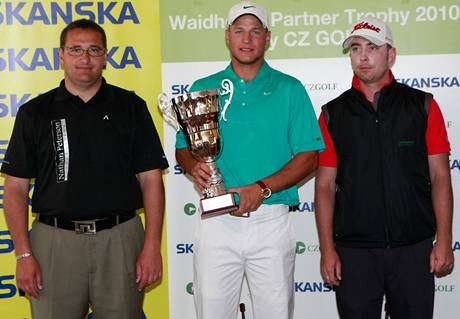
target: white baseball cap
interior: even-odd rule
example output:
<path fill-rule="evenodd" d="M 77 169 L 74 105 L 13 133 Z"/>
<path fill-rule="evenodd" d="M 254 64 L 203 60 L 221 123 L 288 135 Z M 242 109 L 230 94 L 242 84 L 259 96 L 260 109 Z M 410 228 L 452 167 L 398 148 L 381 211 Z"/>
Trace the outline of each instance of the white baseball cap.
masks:
<path fill-rule="evenodd" d="M 393 37 L 391 29 L 381 20 L 371 16 L 367 16 L 356 23 L 352 26 L 350 35 L 345 39 L 342 45 L 345 50 L 349 50 L 353 37 L 360 37 L 364 38 L 378 46 L 381 46 L 385 44 L 388 44 L 393 47 Z"/>
<path fill-rule="evenodd" d="M 248 14 L 253 15 L 259 19 L 264 27 L 267 29 L 269 28 L 269 21 L 268 17 L 267 12 L 263 7 L 251 1 L 244 1 L 235 5 L 230 9 L 227 22 L 227 28 L 232 24 L 233 24 L 235 20 L 239 18 L 240 16 Z"/>

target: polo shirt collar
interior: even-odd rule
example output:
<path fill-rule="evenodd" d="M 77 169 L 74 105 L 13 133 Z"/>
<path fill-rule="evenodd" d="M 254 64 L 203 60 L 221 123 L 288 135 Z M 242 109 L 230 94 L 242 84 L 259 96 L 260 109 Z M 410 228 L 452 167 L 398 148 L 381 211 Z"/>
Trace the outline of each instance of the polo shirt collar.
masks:
<path fill-rule="evenodd" d="M 97 92 L 90 100 L 91 101 L 96 100 L 114 101 L 115 99 L 113 89 L 108 85 L 104 77 L 102 77 L 102 81 L 101 86 Z M 60 83 L 60 84 L 57 90 L 56 100 L 57 102 L 69 100 L 74 99 L 79 97 L 69 92 L 66 88 L 64 78 Z"/>
<path fill-rule="evenodd" d="M 267 77 L 269 77 L 272 69 L 265 60 L 264 61 L 256 76 L 247 84 L 258 83 L 266 80 Z M 234 84 L 239 83 L 241 82 L 242 78 L 237 75 L 234 71 L 231 62 L 227 67 L 224 72 L 224 75 L 231 80 Z"/>
<path fill-rule="evenodd" d="M 359 91 L 365 95 L 363 91 L 360 86 L 359 78 L 358 78 L 355 73 L 353 76 L 352 83 L 352 87 Z M 391 84 L 394 80 L 394 76 L 391 70 L 389 70 L 389 75 L 387 81 L 385 81 L 379 91 L 383 90 L 383 89 Z"/>

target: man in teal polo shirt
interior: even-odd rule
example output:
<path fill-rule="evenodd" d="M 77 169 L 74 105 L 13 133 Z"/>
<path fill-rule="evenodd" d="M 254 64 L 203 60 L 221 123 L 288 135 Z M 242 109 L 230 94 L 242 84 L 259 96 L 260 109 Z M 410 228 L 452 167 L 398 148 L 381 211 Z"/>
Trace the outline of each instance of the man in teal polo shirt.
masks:
<path fill-rule="evenodd" d="M 247 277 L 253 301 L 254 319 L 287 319 L 293 317 L 293 296 L 295 249 L 295 238 L 289 212 L 290 208 L 298 204 L 299 200 L 296 184 L 317 168 L 317 152 L 324 147 L 322 138 L 310 100 L 301 82 L 294 78 L 271 68 L 264 59 L 264 54 L 270 43 L 270 34 L 266 10 L 253 2 L 244 2 L 234 6 L 230 9 L 225 37 L 231 56 L 231 63 L 225 70 L 197 81 L 191 86 L 191 91 L 219 88 L 223 79 L 229 79 L 234 85 L 233 99 L 226 113 L 226 120 L 219 123 L 224 146 L 217 165 L 229 190 L 239 194 L 239 209 L 231 214 L 223 215 L 202 220 L 194 244 L 194 294 L 197 317 L 201 319 L 225 319 L 236 318 L 243 274 Z M 196 184 L 201 190 L 210 184 L 210 171 L 207 165 L 196 160 L 190 154 L 183 133 L 178 132 L 176 144 L 176 157 L 181 166 L 192 176 Z M 249 212 L 249 218 L 241 218 Z"/>

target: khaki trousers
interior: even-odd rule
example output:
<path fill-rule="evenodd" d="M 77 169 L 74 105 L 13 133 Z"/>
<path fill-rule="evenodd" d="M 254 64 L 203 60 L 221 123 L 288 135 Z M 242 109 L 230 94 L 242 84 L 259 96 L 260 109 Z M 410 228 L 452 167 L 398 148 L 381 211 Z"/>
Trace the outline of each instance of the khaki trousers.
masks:
<path fill-rule="evenodd" d="M 78 234 L 72 231 L 52 227 L 34 220 L 30 236 L 33 253 L 40 265 L 43 277 L 43 288 L 40 292 L 39 299 L 30 298 L 33 319 L 85 319 L 91 304 L 94 319 L 134 319 L 141 318 L 142 304 L 144 293 L 139 291 L 136 282 L 136 261 L 143 244 L 144 231 L 140 220 L 137 216 L 132 219 L 112 228 L 98 232 L 94 235 Z"/>

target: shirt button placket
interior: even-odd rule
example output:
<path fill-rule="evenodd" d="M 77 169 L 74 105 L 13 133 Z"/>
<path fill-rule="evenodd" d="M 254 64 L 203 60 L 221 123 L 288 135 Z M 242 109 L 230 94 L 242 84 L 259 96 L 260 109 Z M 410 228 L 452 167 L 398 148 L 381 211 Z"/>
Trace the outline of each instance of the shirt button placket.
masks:
<path fill-rule="evenodd" d="M 240 79 L 240 81 L 242 89 L 242 94 L 246 96 L 247 91 L 246 90 L 246 84 L 244 80 L 245 79 Z M 243 107 L 246 106 L 246 102 L 244 100 L 241 104 Z"/>

